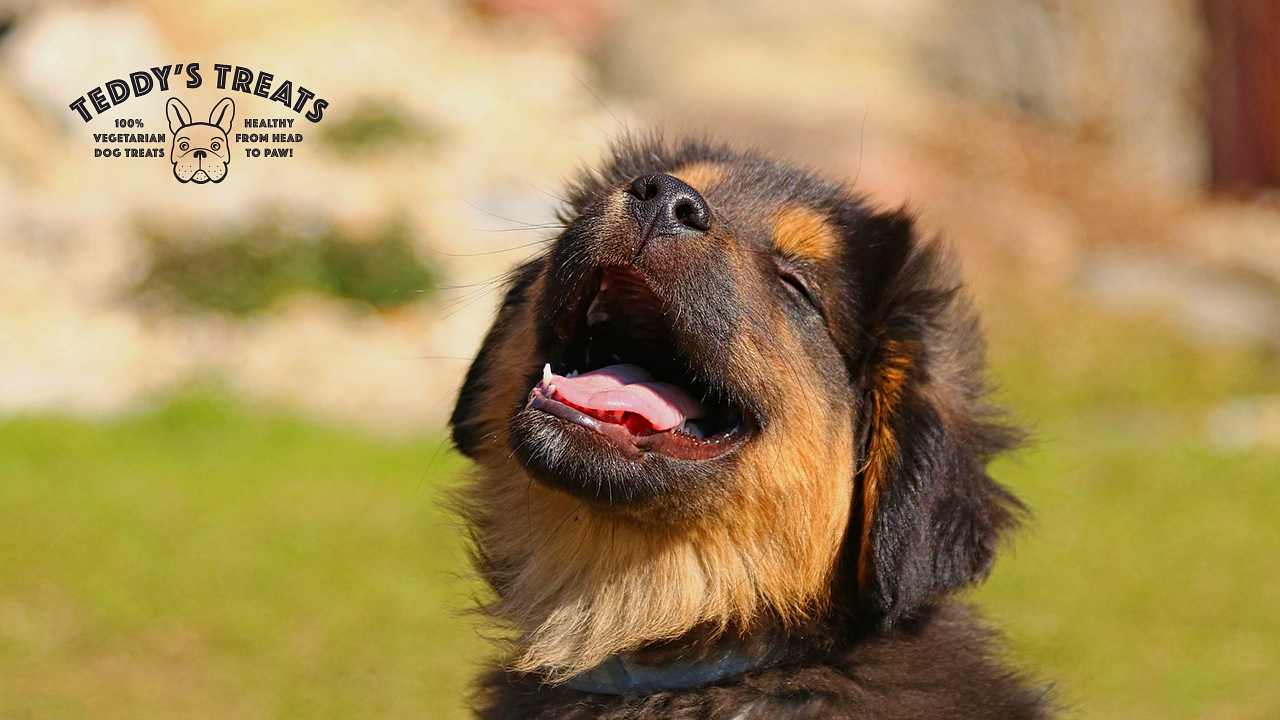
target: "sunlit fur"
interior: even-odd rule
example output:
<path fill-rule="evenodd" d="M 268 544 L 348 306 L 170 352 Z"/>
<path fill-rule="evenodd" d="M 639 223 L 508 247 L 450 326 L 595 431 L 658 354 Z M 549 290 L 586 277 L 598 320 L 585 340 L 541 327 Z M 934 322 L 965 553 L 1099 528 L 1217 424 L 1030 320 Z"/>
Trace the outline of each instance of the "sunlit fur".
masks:
<path fill-rule="evenodd" d="M 781 416 L 744 449 L 739 471 L 713 511 L 676 523 L 648 521 L 604 511 L 531 481 L 505 444 L 506 414 L 527 395 L 526 376 L 539 365 L 531 344 L 533 301 L 512 308 L 499 327 L 501 338 L 483 371 L 486 415 L 481 421 L 489 438 L 466 503 L 490 582 L 501 591 L 490 611 L 520 631 L 513 668 L 562 676 L 590 668 L 608 655 L 681 635 L 703 625 L 721 628 L 746 625 L 766 610 L 784 622 L 799 622 L 824 607 L 851 506 L 854 443 L 852 408 L 837 406 L 801 379 L 813 374 L 780 317 L 769 321 L 781 330 L 765 343 L 745 336 L 734 354 L 760 385 L 788 395 L 793 412 Z M 537 298 L 542 268 L 535 265 L 527 297 Z"/>
<path fill-rule="evenodd" d="M 493 592 L 486 611 L 513 633 L 503 668 L 484 679 L 477 712 L 484 718 L 892 718 L 927 717 L 1046 718 L 1046 696 L 995 659 L 1000 650 L 979 623 L 949 600 L 950 594 L 987 576 L 1001 534 L 1013 525 L 1022 507 L 984 469 L 988 460 L 1016 441 L 985 401 L 982 336 L 944 245 L 920 238 L 911 217 L 902 211 L 876 212 L 844 186 L 763 157 L 704 142 L 635 138 L 620 142 L 602 169 L 584 174 L 570 190 L 563 234 L 541 255 L 513 271 L 501 308 L 465 380 L 452 420 L 455 443 L 477 466 L 458 498 L 471 532 L 478 568 Z M 752 397 L 761 428 L 714 477 L 698 477 L 692 497 L 636 507 L 617 501 L 601 483 L 596 497 L 585 497 L 538 482 L 519 462 L 511 428 L 547 360 L 540 335 L 565 306 L 562 286 L 591 252 L 616 264 L 633 261 L 608 244 L 629 227 L 623 194 L 634 177 L 663 172 L 685 181 L 706 199 L 716 220 L 704 236 L 659 267 L 675 298 L 664 301 L 671 323 L 706 330 L 686 352 L 700 353 L 704 372 L 717 374 Z M 768 667 L 708 687 L 615 698 L 580 693 L 563 681 L 621 652 L 687 653 L 717 637 L 770 646 Z M 792 270 L 805 276 L 804 289 L 781 282 Z"/>

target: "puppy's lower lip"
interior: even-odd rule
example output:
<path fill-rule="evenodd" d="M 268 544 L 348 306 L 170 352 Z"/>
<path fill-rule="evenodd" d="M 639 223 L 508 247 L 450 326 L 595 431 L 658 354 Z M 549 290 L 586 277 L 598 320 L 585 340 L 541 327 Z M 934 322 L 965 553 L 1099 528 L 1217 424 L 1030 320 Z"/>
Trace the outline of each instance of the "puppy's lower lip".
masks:
<path fill-rule="evenodd" d="M 625 425 L 603 421 L 572 406 L 551 398 L 536 386 L 531 392 L 527 407 L 538 410 L 588 429 L 612 441 L 625 456 L 633 460 L 639 460 L 645 452 L 655 452 L 675 459 L 696 461 L 713 459 L 724 455 L 742 444 L 751 433 L 744 425 L 731 431 L 703 440 L 675 430 L 639 435 L 632 433 Z"/>

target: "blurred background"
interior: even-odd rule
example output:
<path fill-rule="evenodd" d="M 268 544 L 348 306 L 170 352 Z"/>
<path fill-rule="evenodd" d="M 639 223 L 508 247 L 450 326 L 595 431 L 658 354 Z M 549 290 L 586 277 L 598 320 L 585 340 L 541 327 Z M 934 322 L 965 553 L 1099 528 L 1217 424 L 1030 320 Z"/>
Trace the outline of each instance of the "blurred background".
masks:
<path fill-rule="evenodd" d="M 78 3 L 0 0 L 0 718 L 463 718 L 465 682 L 492 653 L 463 612 L 474 595 L 457 526 L 438 503 L 465 465 L 444 443 L 443 424 L 467 361 L 492 316 L 503 272 L 543 247 L 568 173 L 596 162 L 624 127 L 706 132 L 845 177 L 878 205 L 908 205 L 958 249 L 988 330 L 998 396 L 1034 441 L 995 470 L 1036 512 L 975 598 L 1008 633 L 1014 653 L 1084 718 L 1280 718 L 1280 48 L 1280 3 L 1275 0 L 914 0 L 801 3 L 560 0 L 167 3 L 154 0 Z M 182 96 L 198 117 L 223 94 L 208 86 L 213 62 L 245 65 L 313 88 L 331 104 L 290 160 L 233 160 L 226 183 L 196 187 L 174 183 L 167 159 L 93 160 L 91 135 L 128 116 L 163 130 L 164 92 L 133 99 L 87 126 L 66 105 L 103 81 L 156 65 L 200 61 L 207 87 Z M 239 119 L 258 114 L 237 95 Z"/>

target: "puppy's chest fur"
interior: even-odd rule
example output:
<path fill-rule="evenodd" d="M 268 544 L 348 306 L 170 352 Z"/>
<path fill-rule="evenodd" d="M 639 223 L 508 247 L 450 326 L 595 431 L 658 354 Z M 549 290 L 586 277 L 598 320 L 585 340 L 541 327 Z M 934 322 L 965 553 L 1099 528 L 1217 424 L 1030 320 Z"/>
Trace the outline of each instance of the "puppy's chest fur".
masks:
<path fill-rule="evenodd" d="M 1050 704 L 1046 691 L 1027 684 L 992 658 L 997 651 L 988 632 L 960 606 L 947 604 L 929 610 L 894 629 L 863 636 L 825 660 L 760 670 L 707 686 L 657 693 L 615 696 L 597 695 L 543 685 L 536 676 L 495 671 L 481 682 L 481 720 L 817 720 L 821 719 L 884 720 L 932 718 L 989 719 L 1048 718 Z"/>

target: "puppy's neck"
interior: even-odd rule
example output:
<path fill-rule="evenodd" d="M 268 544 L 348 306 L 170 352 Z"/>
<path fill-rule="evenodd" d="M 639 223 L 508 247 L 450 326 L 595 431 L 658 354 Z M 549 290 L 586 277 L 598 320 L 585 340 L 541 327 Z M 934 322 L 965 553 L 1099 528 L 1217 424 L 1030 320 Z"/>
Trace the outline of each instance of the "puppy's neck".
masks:
<path fill-rule="evenodd" d="M 654 645 L 635 652 L 612 655 L 596 666 L 569 679 L 566 685 L 574 690 L 604 695 L 684 689 L 723 680 L 767 666 L 779 658 L 781 653 L 772 650 L 768 641 L 759 634 L 748 636 L 733 634 L 712 638 L 700 633 L 693 633 L 687 637 Z"/>

